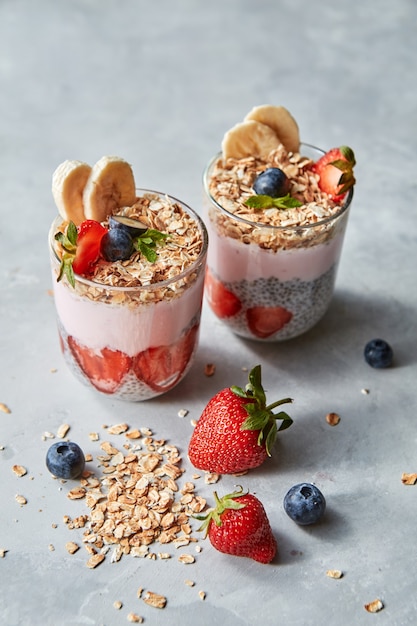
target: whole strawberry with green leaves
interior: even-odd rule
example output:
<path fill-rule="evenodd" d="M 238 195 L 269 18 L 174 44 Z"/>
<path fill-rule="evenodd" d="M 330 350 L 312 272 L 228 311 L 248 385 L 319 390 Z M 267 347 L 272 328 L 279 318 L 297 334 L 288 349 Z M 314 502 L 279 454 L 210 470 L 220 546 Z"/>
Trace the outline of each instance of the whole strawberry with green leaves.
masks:
<path fill-rule="evenodd" d="M 205 532 L 214 548 L 223 553 L 239 556 L 248 557 L 265 564 L 270 563 L 276 555 L 277 549 L 277 543 L 272 531 L 268 518 L 262 503 L 253 495 L 246 493 L 241 488 L 237 491 L 219 498 L 214 491 L 215 507 L 208 510 L 206 514 L 194 516 L 205 523 L 198 529 Z"/>
<path fill-rule="evenodd" d="M 189 444 L 188 454 L 191 462 L 196 468 L 214 473 L 225 474 L 239 473 L 261 465 L 270 454 L 278 433 L 292 425 L 292 419 L 283 411 L 274 414 L 273 409 L 283 404 L 292 402 L 291 398 L 282 399 L 267 405 L 266 398 L 261 379 L 261 366 L 257 365 L 249 372 L 249 382 L 244 389 L 234 386 L 222 390 L 209 401 L 196 425 Z"/>

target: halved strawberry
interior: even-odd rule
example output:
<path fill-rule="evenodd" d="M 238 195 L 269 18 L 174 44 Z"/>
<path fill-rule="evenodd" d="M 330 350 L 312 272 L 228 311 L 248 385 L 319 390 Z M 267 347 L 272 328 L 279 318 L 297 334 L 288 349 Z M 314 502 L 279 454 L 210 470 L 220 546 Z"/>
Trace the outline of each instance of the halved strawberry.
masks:
<path fill-rule="evenodd" d="M 312 166 L 312 170 L 320 177 L 318 182 L 319 188 L 330 196 L 334 201 L 338 202 L 342 200 L 347 192 L 356 182 L 353 172 L 353 168 L 356 163 L 353 150 L 347 146 L 342 146 L 339 148 L 333 148 L 324 155 Z"/>
<path fill-rule="evenodd" d="M 192 327 L 174 344 L 151 347 L 136 356 L 133 363 L 133 370 L 137 378 L 142 381 L 155 391 L 159 393 L 166 392 L 175 386 L 181 378 L 189 362 L 193 352 L 197 338 L 199 325 L 197 324 Z"/>
<path fill-rule="evenodd" d="M 98 222 L 94 220 L 85 220 L 80 225 L 78 229 L 76 253 L 72 265 L 73 271 L 79 275 L 88 275 L 92 270 L 100 255 L 100 246 L 102 237 L 109 231 Z"/>
<path fill-rule="evenodd" d="M 282 329 L 284 325 L 288 323 L 292 319 L 293 315 L 292 313 L 283 307 L 277 306 L 273 307 L 263 306 L 250 307 L 246 312 L 246 316 L 249 329 L 256 337 L 262 338 L 266 338 L 272 335 Z"/>
<path fill-rule="evenodd" d="M 95 388 L 102 392 L 111 394 L 116 391 L 131 368 L 132 358 L 120 351 L 107 348 L 97 351 L 80 344 L 70 335 L 68 338 L 68 345 L 73 355 L 79 366 Z"/>
<path fill-rule="evenodd" d="M 207 299 L 214 313 L 220 318 L 225 318 L 234 316 L 241 310 L 242 304 L 238 297 L 224 286 L 224 284 L 220 281 L 207 269 L 205 280 L 205 287 Z"/>

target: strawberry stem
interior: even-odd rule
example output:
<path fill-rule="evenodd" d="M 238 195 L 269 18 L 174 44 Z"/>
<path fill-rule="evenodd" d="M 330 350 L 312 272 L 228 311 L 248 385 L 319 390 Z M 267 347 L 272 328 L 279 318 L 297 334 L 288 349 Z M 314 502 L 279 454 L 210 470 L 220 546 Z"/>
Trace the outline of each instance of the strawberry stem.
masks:
<path fill-rule="evenodd" d="M 274 414 L 273 409 L 281 405 L 294 402 L 291 398 L 284 398 L 267 405 L 265 392 L 262 385 L 261 376 L 261 366 L 257 365 L 249 373 L 249 381 L 244 390 L 242 388 L 234 386 L 231 387 L 232 392 L 242 398 L 249 401 L 243 405 L 249 417 L 242 424 L 241 429 L 246 430 L 259 431 L 258 440 L 258 445 L 264 445 L 268 456 L 271 456 L 271 451 L 279 431 L 287 429 L 293 422 L 292 418 L 284 411 Z M 277 420 L 282 420 L 281 426 L 277 427 Z"/>

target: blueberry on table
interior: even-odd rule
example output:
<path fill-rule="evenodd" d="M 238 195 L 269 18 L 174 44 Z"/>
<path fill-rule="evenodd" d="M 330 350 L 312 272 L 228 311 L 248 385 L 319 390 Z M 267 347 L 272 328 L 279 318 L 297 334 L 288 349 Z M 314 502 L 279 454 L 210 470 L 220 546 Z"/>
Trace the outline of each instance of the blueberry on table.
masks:
<path fill-rule="evenodd" d="M 101 238 L 100 251 L 105 260 L 111 262 L 129 259 L 132 254 L 134 249 L 132 236 L 130 234 L 125 228 L 112 228 Z"/>
<path fill-rule="evenodd" d="M 366 344 L 364 351 L 364 356 L 366 361 L 371 367 L 378 368 L 386 368 L 392 365 L 393 357 L 393 351 L 390 345 L 385 340 L 377 338 L 370 341 Z"/>
<path fill-rule="evenodd" d="M 268 168 L 259 174 L 253 185 L 253 189 L 257 195 L 266 195 L 275 198 L 286 196 L 289 192 L 290 186 L 290 182 L 285 173 L 280 168 Z"/>
<path fill-rule="evenodd" d="M 307 525 L 316 523 L 324 514 L 326 506 L 326 501 L 322 493 L 315 485 L 308 483 L 300 483 L 290 488 L 284 498 L 284 509 L 291 519 L 300 525 Z"/>
<path fill-rule="evenodd" d="M 47 452 L 46 459 L 46 464 L 49 471 L 56 477 L 66 479 L 73 479 L 78 477 L 83 473 L 85 465 L 85 459 L 84 454 L 80 447 L 75 442 L 57 442 L 50 446 Z"/>

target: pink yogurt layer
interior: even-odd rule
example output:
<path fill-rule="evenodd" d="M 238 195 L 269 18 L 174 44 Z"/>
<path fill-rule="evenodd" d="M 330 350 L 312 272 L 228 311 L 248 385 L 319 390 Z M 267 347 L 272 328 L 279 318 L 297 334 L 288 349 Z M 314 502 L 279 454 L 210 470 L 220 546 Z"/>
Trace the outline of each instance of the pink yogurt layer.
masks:
<path fill-rule="evenodd" d="M 305 248 L 296 248 L 276 251 L 263 249 L 255 244 L 243 244 L 238 240 L 227 237 L 220 236 L 210 228 L 210 223 L 208 223 L 210 240 L 209 259 L 208 263 L 223 282 L 232 282 L 244 280 L 251 281 L 261 278 L 275 277 L 282 281 L 297 279 L 308 281 L 314 280 L 326 272 L 339 260 L 343 243 L 344 232 L 337 234 L 325 243 Z"/>
<path fill-rule="evenodd" d="M 165 346 L 174 343 L 194 320 L 198 321 L 200 313 L 204 275 L 201 271 L 200 276 L 180 296 L 154 303 L 150 302 L 142 305 L 122 305 L 93 301 L 76 293 L 63 282 L 57 283 L 54 276 L 54 289 L 56 309 L 59 319 L 67 334 L 73 337 L 81 344 L 93 350 L 100 350 L 104 348 L 121 351 L 128 356 L 134 356 L 150 347 Z"/>

